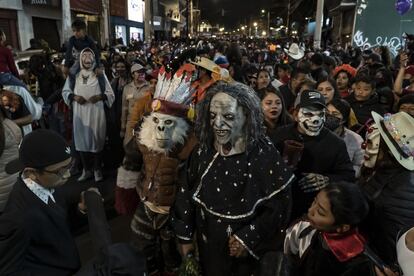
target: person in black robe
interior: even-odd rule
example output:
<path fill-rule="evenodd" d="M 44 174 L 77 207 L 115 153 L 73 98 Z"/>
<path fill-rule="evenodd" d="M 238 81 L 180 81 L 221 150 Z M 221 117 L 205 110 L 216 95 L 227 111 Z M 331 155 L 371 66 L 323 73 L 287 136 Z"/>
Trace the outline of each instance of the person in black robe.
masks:
<path fill-rule="evenodd" d="M 199 108 L 198 124 L 200 144 L 192 153 L 182 177 L 182 184 L 178 191 L 173 211 L 173 225 L 183 256 L 187 256 L 194 248 L 192 243 L 195 233 L 198 247 L 202 274 L 207 276 L 236 275 L 250 275 L 258 270 L 260 259 L 268 252 L 281 249 L 282 235 L 288 219 L 290 207 L 290 184 L 294 176 L 282 160 L 275 147 L 265 136 L 263 125 L 263 115 L 260 111 L 260 102 L 252 89 L 243 84 L 219 82 L 207 92 L 206 97 Z"/>

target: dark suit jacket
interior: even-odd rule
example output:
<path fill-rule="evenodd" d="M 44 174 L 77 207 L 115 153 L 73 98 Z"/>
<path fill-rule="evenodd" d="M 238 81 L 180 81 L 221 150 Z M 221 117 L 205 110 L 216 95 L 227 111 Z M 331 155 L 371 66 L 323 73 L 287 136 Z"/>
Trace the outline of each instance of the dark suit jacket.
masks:
<path fill-rule="evenodd" d="M 66 218 L 66 211 L 59 205 L 52 203 L 48 205 L 43 202 L 31 191 L 27 187 L 20 177 L 14 186 L 6 206 L 4 212 L 0 217 L 0 275 L 54 275 L 58 276 L 63 275 L 72 275 L 80 268 L 80 261 L 76 245 L 71 235 L 70 231 Z"/>

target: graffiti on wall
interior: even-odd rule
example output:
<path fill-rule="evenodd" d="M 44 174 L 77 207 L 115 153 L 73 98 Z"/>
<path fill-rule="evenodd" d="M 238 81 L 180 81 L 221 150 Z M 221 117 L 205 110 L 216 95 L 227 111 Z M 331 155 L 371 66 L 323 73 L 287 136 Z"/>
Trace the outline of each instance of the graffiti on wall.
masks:
<path fill-rule="evenodd" d="M 375 47 L 382 46 L 386 46 L 390 49 L 391 53 L 395 56 L 397 55 L 399 50 L 402 46 L 402 42 L 401 38 L 397 37 L 386 37 L 378 36 L 376 37 L 374 42 L 370 41 L 369 41 L 368 37 L 365 37 L 363 32 L 359 30 L 357 30 L 353 38 L 353 41 L 357 47 L 361 47 L 363 50 L 368 49 Z"/>

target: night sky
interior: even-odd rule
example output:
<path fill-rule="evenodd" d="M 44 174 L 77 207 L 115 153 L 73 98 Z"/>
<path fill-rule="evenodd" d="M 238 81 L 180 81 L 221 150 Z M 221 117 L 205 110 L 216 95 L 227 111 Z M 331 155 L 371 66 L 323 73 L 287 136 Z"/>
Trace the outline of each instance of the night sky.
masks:
<path fill-rule="evenodd" d="M 236 28 L 242 24 L 247 24 L 250 16 L 258 16 L 261 9 L 264 9 L 273 1 L 269 0 L 198 0 L 200 5 L 201 13 L 201 18 L 207 20 L 213 24 L 218 23 L 222 26 L 224 24 L 226 28 Z M 225 11 L 225 15 L 223 18 L 221 11 L 223 8 Z M 197 3 L 197 0 L 194 0 L 194 3 Z"/>

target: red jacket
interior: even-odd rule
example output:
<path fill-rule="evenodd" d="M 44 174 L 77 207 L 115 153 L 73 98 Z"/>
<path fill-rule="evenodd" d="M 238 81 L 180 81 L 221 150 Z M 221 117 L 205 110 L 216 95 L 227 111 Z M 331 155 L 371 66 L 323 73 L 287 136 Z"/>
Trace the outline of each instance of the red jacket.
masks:
<path fill-rule="evenodd" d="M 19 74 L 14 61 L 11 50 L 3 46 L 0 46 L 0 73 L 6 72 L 10 72 L 15 76 L 18 78 L 19 78 Z"/>

